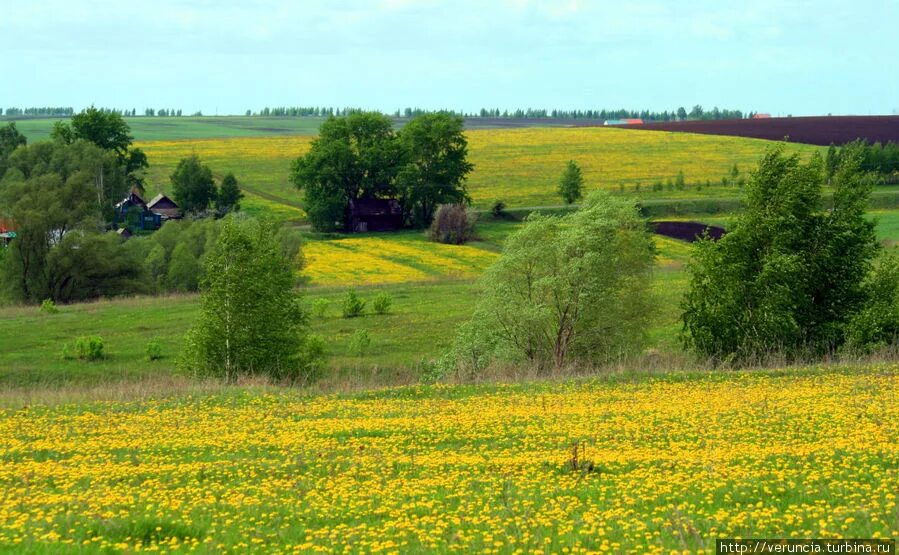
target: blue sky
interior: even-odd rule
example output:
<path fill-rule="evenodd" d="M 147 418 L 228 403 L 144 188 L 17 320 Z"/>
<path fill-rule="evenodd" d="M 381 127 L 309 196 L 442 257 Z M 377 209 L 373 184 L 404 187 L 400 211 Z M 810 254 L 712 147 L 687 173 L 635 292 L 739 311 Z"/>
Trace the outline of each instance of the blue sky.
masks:
<path fill-rule="evenodd" d="M 355 106 L 390 111 L 407 106 L 476 110 L 483 106 L 505 108 L 529 107 L 667 109 L 698 104 L 783 114 L 899 114 L 899 0 L 814 1 L 798 0 L 708 1 L 377 0 L 332 2 L 161 0 L 149 2 L 40 0 L 2 2 L 0 106 L 113 106 L 123 108 L 168 107 L 224 114 L 277 105 Z"/>

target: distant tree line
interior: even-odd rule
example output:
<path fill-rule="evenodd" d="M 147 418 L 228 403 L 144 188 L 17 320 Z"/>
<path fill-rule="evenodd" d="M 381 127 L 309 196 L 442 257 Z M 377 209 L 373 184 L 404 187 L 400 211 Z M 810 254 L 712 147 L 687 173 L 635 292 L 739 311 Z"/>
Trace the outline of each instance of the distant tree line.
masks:
<path fill-rule="evenodd" d="M 73 107 L 40 107 L 18 108 L 12 107 L 5 110 L 5 115 L 9 117 L 23 116 L 44 117 L 71 117 L 74 113 Z M 4 115 L 4 110 L 0 107 L 0 116 Z"/>
<path fill-rule="evenodd" d="M 744 112 L 740 110 L 720 109 L 716 106 L 707 111 L 700 105 L 695 105 L 690 111 L 683 107 L 668 111 L 657 112 L 648 110 L 606 109 L 572 110 L 556 109 L 536 109 L 532 108 L 509 110 L 501 110 L 497 108 L 483 108 L 475 112 L 458 111 L 449 109 L 435 110 L 408 107 L 394 112 L 392 116 L 398 118 L 411 118 L 434 113 L 442 113 L 465 118 L 506 119 L 566 119 L 577 120 L 642 119 L 646 121 L 665 121 L 739 119 L 753 116 L 755 112 Z M 245 116 L 297 117 L 301 116 L 314 117 L 345 116 L 366 111 L 360 108 L 352 108 L 312 107 L 266 107 L 258 111 L 247 110 Z"/>
<path fill-rule="evenodd" d="M 0 108 L 0 116 L 4 116 L 10 118 L 20 117 L 24 118 L 29 117 L 71 117 L 75 115 L 75 110 L 71 107 L 65 107 L 19 108 L 14 107 L 5 109 Z M 180 117 L 184 113 L 182 109 L 166 108 L 155 109 L 146 107 L 141 115 L 148 117 Z M 93 108 L 104 114 L 114 114 L 125 117 L 140 117 L 136 108 L 129 109 L 105 108 Z M 202 112 L 198 111 L 190 115 L 195 116 L 203 116 Z"/>

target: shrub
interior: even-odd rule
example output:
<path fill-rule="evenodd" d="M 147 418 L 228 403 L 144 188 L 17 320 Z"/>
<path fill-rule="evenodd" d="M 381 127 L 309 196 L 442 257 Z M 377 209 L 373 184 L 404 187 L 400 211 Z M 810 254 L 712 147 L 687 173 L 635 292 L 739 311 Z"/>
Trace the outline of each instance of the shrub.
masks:
<path fill-rule="evenodd" d="M 55 314 L 59 312 L 59 310 L 57 306 L 53 300 L 49 298 L 43 300 L 40 308 L 40 312 L 47 314 Z"/>
<path fill-rule="evenodd" d="M 474 235 L 474 227 L 476 220 L 476 215 L 461 204 L 446 204 L 439 207 L 429 230 L 429 238 L 434 241 L 446 244 L 463 244 L 472 239 Z"/>
<path fill-rule="evenodd" d="M 362 358 L 368 350 L 371 344 L 371 338 L 366 329 L 358 329 L 351 338 L 349 348 L 350 352 Z"/>
<path fill-rule="evenodd" d="M 634 201 L 612 196 L 601 190 L 589 195 L 579 211 L 563 216 L 532 214 L 520 228 L 508 238 L 502 255 L 482 278 L 483 293 L 471 321 L 461 327 L 447 358 L 439 362 L 442 374 L 454 371 L 465 377 L 479 374 L 494 361 L 527 362 L 539 368 L 560 368 L 570 362 L 601 363 L 630 352 L 638 352 L 646 336 L 651 304 L 649 286 L 653 260 L 652 240 Z"/>
<path fill-rule="evenodd" d="M 323 337 L 317 334 L 309 334 L 304 340 L 300 350 L 300 356 L 305 362 L 305 371 L 302 377 L 304 381 L 311 382 L 321 377 L 325 368 L 326 357 L 325 356 L 325 341 Z"/>
<path fill-rule="evenodd" d="M 64 359 L 76 359 L 90 361 L 102 359 L 104 357 L 103 350 L 104 345 L 101 337 L 97 336 L 83 336 L 76 339 L 74 344 L 64 344 L 62 355 Z"/>
<path fill-rule="evenodd" d="M 568 162 L 562 176 L 558 186 L 557 192 L 562 198 L 566 205 L 576 202 L 582 198 L 582 193 L 584 181 L 580 167 L 573 160 Z"/>
<path fill-rule="evenodd" d="M 327 299 L 322 298 L 318 298 L 313 301 L 312 306 L 312 313 L 315 317 L 320 319 L 324 317 L 328 307 L 330 303 Z"/>
<path fill-rule="evenodd" d="M 491 212 L 493 217 L 497 219 L 501 218 L 505 216 L 505 212 L 506 204 L 501 200 L 496 200 L 493 204 L 491 208 Z"/>
<path fill-rule="evenodd" d="M 148 361 L 153 361 L 161 359 L 163 356 L 163 351 L 158 339 L 155 338 L 148 342 L 146 349 L 146 357 Z"/>
<path fill-rule="evenodd" d="M 342 312 L 343 318 L 351 318 L 361 316 L 363 313 L 365 308 L 366 302 L 357 295 L 356 292 L 351 290 L 352 291 L 348 291 L 343 301 Z"/>
<path fill-rule="evenodd" d="M 387 293 L 381 293 L 376 296 L 372 302 L 372 307 L 375 313 L 382 315 L 389 313 L 392 306 L 393 300 L 392 296 Z"/>

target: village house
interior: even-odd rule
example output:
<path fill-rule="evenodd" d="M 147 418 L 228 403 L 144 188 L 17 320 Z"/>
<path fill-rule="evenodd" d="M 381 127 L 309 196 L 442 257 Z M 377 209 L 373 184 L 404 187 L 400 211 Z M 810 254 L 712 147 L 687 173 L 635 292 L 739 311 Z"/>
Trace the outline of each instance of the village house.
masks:
<path fill-rule="evenodd" d="M 157 195 L 150 203 L 146 203 L 136 192 L 132 191 L 127 197 L 115 205 L 115 221 L 117 228 L 128 229 L 129 235 L 139 231 L 153 231 L 157 229 L 167 220 L 181 218 L 181 213 L 177 204 L 163 194 Z"/>
<path fill-rule="evenodd" d="M 403 213 L 399 202 L 395 199 L 384 199 L 365 198 L 361 199 L 354 199 L 349 201 L 349 230 L 353 232 L 384 231 L 394 231 L 403 228 Z"/>

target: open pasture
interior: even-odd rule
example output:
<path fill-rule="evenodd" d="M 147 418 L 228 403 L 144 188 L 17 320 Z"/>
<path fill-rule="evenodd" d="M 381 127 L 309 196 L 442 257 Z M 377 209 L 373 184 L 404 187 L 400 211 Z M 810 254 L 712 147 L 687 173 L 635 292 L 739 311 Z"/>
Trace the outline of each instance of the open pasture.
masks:
<path fill-rule="evenodd" d="M 296 391 L 245 389 L 153 400 L 34 406 L 0 412 L 0 483 L 0 542 L 20 553 L 140 551 L 293 553 L 339 551 L 382 553 L 419 552 L 713 553 L 716 537 L 898 537 L 897 482 L 899 478 L 897 367 L 886 366 L 860 370 L 832 368 L 725 374 L 641 376 L 603 381 L 455 387 L 409 387 L 345 396 L 307 396 Z"/>
<path fill-rule="evenodd" d="M 136 141 L 163 140 L 174 140 L 283 135 L 315 135 L 324 118 L 306 117 L 299 118 L 277 117 L 209 116 L 199 117 L 183 116 L 181 117 L 125 117 L 125 121 L 129 126 Z M 18 129 L 27 137 L 29 143 L 49 138 L 55 122 L 67 118 L 52 118 L 18 119 L 14 120 Z"/>
<path fill-rule="evenodd" d="M 560 200 L 556 193 L 557 183 L 566 163 L 573 158 L 582 167 L 587 191 L 599 188 L 636 194 L 642 198 L 732 197 L 740 195 L 737 186 L 721 186 L 722 177 L 729 176 L 734 164 L 744 173 L 752 168 L 771 143 L 762 140 L 677 133 L 658 133 L 605 128 L 532 128 L 475 130 L 467 132 L 474 171 L 469 177 L 468 188 L 476 207 L 487 208 L 498 198 L 511 207 L 558 205 Z M 149 191 L 168 190 L 170 175 L 180 159 L 196 153 L 219 176 L 233 171 L 244 189 L 289 205 L 301 206 L 302 194 L 289 181 L 290 163 L 309 149 L 312 136 L 279 136 L 177 141 L 154 141 L 137 143 L 147 154 L 150 162 Z M 651 191 L 657 181 L 674 180 L 679 171 L 684 173 L 687 187 L 683 190 L 665 188 L 661 191 Z M 790 145 L 789 149 L 808 155 L 821 149 L 805 145 Z"/>
<path fill-rule="evenodd" d="M 382 382 L 384 372 L 392 373 L 393 381 L 417 380 L 421 361 L 435 359 L 452 341 L 456 327 L 470 317 L 478 298 L 476 279 L 497 256 L 504 240 L 517 226 L 513 222 L 483 222 L 479 228 L 480 240 L 461 247 L 430 243 L 421 233 L 377 234 L 337 238 L 311 237 L 304 246 L 307 308 L 320 298 L 325 304 L 324 315 L 311 317 L 312 331 L 327 338 L 327 358 L 337 380 Z M 196 294 L 108 300 L 63 306 L 58 314 L 43 314 L 38 307 L 0 307 L 0 337 L 4 337 L 5 348 L 0 351 L 0 386 L 12 387 L 72 383 L 90 384 L 176 374 L 175 361 L 185 332 L 198 315 L 198 300 Z M 653 346 L 665 348 L 677 343 L 677 304 L 685 283 L 682 268 L 689 255 L 689 244 L 657 236 L 657 267 L 652 288 L 658 299 L 658 311 L 649 336 Z M 374 315 L 369 307 L 363 318 L 341 318 L 342 297 L 353 287 L 368 302 L 382 291 L 391 295 L 395 302 L 388 315 Z M 63 345 L 79 336 L 98 335 L 104 339 L 107 358 L 89 363 L 61 358 Z M 371 347 L 361 356 L 349 348 L 353 336 L 361 328 L 371 335 Z M 146 344 L 155 338 L 163 348 L 163 360 L 146 361 Z"/>

